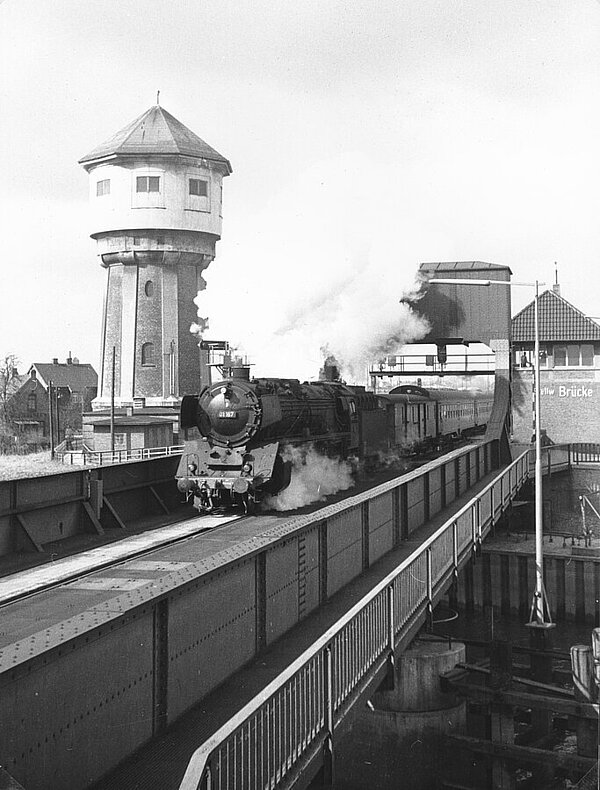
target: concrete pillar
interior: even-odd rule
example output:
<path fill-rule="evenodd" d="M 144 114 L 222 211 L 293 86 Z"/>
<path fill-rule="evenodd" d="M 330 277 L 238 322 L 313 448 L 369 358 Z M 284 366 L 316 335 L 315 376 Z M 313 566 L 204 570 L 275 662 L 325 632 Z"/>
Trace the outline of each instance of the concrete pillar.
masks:
<path fill-rule="evenodd" d="M 490 653 L 490 667 L 489 686 L 495 690 L 500 691 L 510 687 L 512 676 L 512 648 L 510 642 L 497 640 L 492 642 Z M 513 744 L 515 731 L 514 724 L 514 715 L 512 706 L 493 701 L 490 705 L 490 732 L 491 740 L 495 743 Z M 491 773 L 491 787 L 495 790 L 512 790 L 516 786 L 514 777 L 509 765 L 504 760 L 492 758 Z"/>
<path fill-rule="evenodd" d="M 596 702 L 596 688 L 594 680 L 594 668 L 592 648 L 587 645 L 575 645 L 570 648 L 571 663 L 573 678 L 575 699 L 584 702 Z M 576 725 L 577 741 L 577 753 L 582 756 L 595 757 L 598 749 L 597 740 L 597 725 L 594 720 L 584 719 L 577 719 Z"/>
<path fill-rule="evenodd" d="M 449 768 L 443 741 L 445 733 L 463 733 L 466 727 L 466 705 L 464 701 L 457 702 L 455 695 L 441 692 L 439 676 L 465 660 L 465 644 L 416 640 L 397 660 L 395 671 L 395 686 L 393 690 L 379 691 L 353 723 L 351 729 L 336 749 L 336 786 L 348 790 L 363 790 L 368 787 L 376 787 L 380 790 L 396 790 L 401 787 L 409 787 L 413 790 L 427 790 L 435 785 L 437 775 L 447 776 Z"/>
<path fill-rule="evenodd" d="M 532 653 L 530 659 L 530 666 L 532 679 L 543 683 L 552 684 L 552 657 L 549 653 L 554 647 L 554 624 L 543 624 L 529 623 L 530 647 L 541 653 Z M 552 731 L 552 713 L 549 711 L 533 709 L 531 715 L 533 745 L 541 741 Z M 543 787 L 549 786 L 554 777 L 554 769 L 549 766 L 537 766 L 534 771 L 534 780 L 536 786 Z M 546 655 L 541 654 L 545 651 Z"/>

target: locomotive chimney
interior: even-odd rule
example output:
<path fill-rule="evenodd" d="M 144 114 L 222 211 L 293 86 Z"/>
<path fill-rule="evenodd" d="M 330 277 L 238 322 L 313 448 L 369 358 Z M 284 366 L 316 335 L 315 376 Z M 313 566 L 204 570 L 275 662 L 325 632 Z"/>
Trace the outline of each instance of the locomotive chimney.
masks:
<path fill-rule="evenodd" d="M 323 368 L 320 371 L 319 376 L 321 380 L 328 381 L 340 381 L 340 374 L 336 359 L 332 356 L 328 356 L 324 362 Z"/>

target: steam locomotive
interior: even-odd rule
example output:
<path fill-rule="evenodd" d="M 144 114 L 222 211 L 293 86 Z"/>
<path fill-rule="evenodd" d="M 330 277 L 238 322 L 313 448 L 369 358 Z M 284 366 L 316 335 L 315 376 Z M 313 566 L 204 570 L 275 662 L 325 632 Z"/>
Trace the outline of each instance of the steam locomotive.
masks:
<path fill-rule="evenodd" d="M 491 413 L 493 398 L 487 395 L 454 390 L 428 389 L 413 385 L 400 386 L 385 395 L 377 395 L 357 386 L 350 386 L 338 381 L 300 382 L 294 379 L 261 378 L 249 380 L 248 368 L 238 368 L 230 378 L 210 384 L 198 395 L 185 396 L 181 402 L 181 429 L 197 429 L 201 437 L 186 442 L 177 472 L 178 489 L 194 499 L 194 506 L 201 512 L 209 512 L 218 507 L 241 505 L 246 513 L 252 513 L 256 503 L 265 495 L 274 495 L 285 489 L 291 481 L 292 465 L 284 453 L 285 447 L 311 445 L 326 454 L 343 458 L 370 459 L 381 453 L 400 452 L 439 442 L 442 438 L 467 434 L 484 428 Z"/>

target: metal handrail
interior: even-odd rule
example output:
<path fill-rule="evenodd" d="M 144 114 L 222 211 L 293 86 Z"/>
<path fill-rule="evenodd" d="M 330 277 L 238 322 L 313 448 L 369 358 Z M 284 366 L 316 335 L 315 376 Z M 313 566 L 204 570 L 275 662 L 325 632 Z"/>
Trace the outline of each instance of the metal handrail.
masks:
<path fill-rule="evenodd" d="M 185 445 L 170 445 L 172 446 L 130 449 L 110 451 L 85 451 L 81 452 L 76 450 L 60 452 L 56 454 L 63 461 L 70 456 L 72 465 L 75 459 L 80 460 L 82 465 L 99 465 L 119 463 L 136 460 L 144 460 L 182 454 Z"/>
<path fill-rule="evenodd" d="M 197 790 L 203 782 L 207 790 L 275 787 L 278 779 L 283 779 L 294 764 L 332 736 L 334 711 L 339 711 L 361 681 L 384 664 L 394 648 L 396 635 L 426 604 L 431 606 L 435 587 L 460 560 L 466 549 L 482 540 L 484 531 L 529 475 L 528 450 L 526 450 L 440 527 L 321 636 L 256 696 L 193 753 L 180 786 L 180 790 Z M 277 757 L 269 738 L 277 723 L 281 731 Z M 451 554 L 446 561 L 432 558 L 437 542 L 442 542 L 439 553 Z M 482 520 L 482 500 L 490 498 L 486 510 Z M 352 630 L 351 639 L 342 639 L 345 629 Z M 292 703 L 295 694 L 296 703 L 300 694 L 300 713 Z M 406 583 L 401 590 L 399 583 L 404 575 Z M 252 738 L 257 745 L 253 752 L 250 748 Z"/>

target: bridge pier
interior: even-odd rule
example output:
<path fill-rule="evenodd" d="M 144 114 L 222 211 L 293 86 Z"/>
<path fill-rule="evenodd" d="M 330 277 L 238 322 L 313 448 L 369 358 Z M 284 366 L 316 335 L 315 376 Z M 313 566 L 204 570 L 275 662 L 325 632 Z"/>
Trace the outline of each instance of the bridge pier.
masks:
<path fill-rule="evenodd" d="M 457 642 L 452 643 L 418 639 L 396 659 L 394 688 L 390 690 L 388 682 L 379 690 L 354 722 L 349 733 L 340 743 L 337 750 L 337 786 L 350 790 L 357 790 L 372 787 L 384 790 L 405 786 L 409 778 L 411 790 L 425 790 L 431 787 L 440 766 L 445 764 L 442 756 L 443 736 L 446 732 L 463 732 L 466 724 L 466 704 L 457 701 L 454 695 L 441 692 L 439 676 L 465 660 L 465 645 Z"/>

